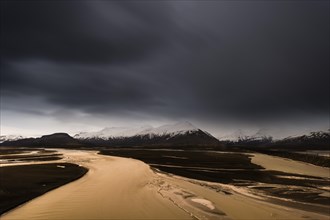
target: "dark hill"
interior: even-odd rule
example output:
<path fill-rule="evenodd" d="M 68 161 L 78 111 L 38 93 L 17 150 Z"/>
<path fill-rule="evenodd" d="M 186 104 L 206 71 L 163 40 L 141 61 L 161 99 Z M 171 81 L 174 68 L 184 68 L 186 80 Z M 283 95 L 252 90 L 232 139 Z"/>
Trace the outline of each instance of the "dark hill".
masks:
<path fill-rule="evenodd" d="M 29 147 L 27 146 L 36 147 L 69 147 L 82 146 L 82 145 L 79 140 L 77 140 L 72 137 L 66 133 L 56 133 L 49 135 L 45 135 L 39 138 L 32 138 L 22 139 L 15 141 L 6 141 L 1 144 L 3 146 L 22 146 Z"/>

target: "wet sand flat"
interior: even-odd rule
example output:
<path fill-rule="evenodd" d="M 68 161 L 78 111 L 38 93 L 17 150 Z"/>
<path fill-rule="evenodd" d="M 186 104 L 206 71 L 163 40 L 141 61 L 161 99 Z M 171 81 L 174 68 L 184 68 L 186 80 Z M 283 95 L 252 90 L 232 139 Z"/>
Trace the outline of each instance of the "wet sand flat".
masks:
<path fill-rule="evenodd" d="M 58 150 L 63 156 L 62 162 L 74 163 L 88 168 L 89 172 L 82 178 L 45 194 L 1 216 L 2 220 L 13 219 L 181 219 L 275 219 L 328 219 L 327 215 L 310 212 L 274 204 L 241 188 L 228 184 L 215 183 L 180 177 L 154 171 L 143 162 L 133 159 L 99 155 L 94 151 Z M 211 185 L 218 187 L 212 188 Z"/>
<path fill-rule="evenodd" d="M 259 165 L 265 168 L 265 169 L 272 170 L 280 171 L 289 173 L 306 175 L 326 178 L 330 178 L 330 169 L 325 167 L 322 167 L 302 162 L 274 156 L 270 156 L 265 154 L 254 153 L 251 162 L 255 164 Z"/>
<path fill-rule="evenodd" d="M 270 203 L 263 199 L 262 195 L 256 196 L 243 189 L 245 188 L 236 187 L 224 184 L 220 184 L 203 181 L 187 180 L 188 179 L 179 177 L 175 178 L 165 178 L 167 183 L 182 189 L 186 192 L 189 192 L 198 195 L 207 200 L 212 202 L 215 207 L 219 207 L 227 216 L 230 219 L 235 219 L 244 220 L 251 219 L 255 220 L 278 219 L 288 220 L 303 219 L 329 219 L 328 215 L 314 213 L 287 207 Z M 221 192 L 216 193 L 211 187 L 218 186 L 219 188 L 231 193 L 231 196 Z"/>
<path fill-rule="evenodd" d="M 168 200 L 163 199 L 156 190 L 147 186 L 149 181 L 153 174 L 149 167 L 143 163 L 136 160 L 99 156 L 89 152 L 67 153 L 67 160 L 74 161 L 88 168 L 89 172 L 82 178 L 78 180 L 48 193 L 31 201 L 1 217 L 2 220 L 9 219 L 124 219 L 192 219 L 189 215 L 177 207 Z"/>

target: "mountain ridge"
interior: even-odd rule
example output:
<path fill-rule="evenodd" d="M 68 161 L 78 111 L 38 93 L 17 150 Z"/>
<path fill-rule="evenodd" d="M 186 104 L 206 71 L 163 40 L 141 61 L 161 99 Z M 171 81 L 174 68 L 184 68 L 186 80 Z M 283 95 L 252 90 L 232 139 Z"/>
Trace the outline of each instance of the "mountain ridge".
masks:
<path fill-rule="evenodd" d="M 160 136 L 167 135 L 174 136 L 180 134 L 184 134 L 187 132 L 192 132 L 200 130 L 189 122 L 179 122 L 179 123 L 163 125 L 158 127 L 147 126 L 143 126 L 135 128 L 129 127 L 108 127 L 96 132 L 82 132 L 73 136 L 78 139 L 87 139 L 98 138 L 106 140 L 106 139 L 121 138 L 137 136 L 148 136 L 151 138 L 154 136 Z"/>
<path fill-rule="evenodd" d="M 173 124 L 169 124 L 160 126 L 155 128 L 151 126 L 144 126 L 136 128 L 127 128 L 123 127 L 115 128 L 115 127 L 103 129 L 97 132 L 89 132 L 81 133 L 74 135 L 74 137 L 84 143 L 92 144 L 121 146 L 126 145 L 134 145 L 132 146 L 141 145 L 162 145 L 166 146 L 173 145 L 219 145 L 220 141 L 207 132 L 200 129 L 196 127 L 189 122 L 186 121 Z"/>
<path fill-rule="evenodd" d="M 6 141 L 16 141 L 22 139 L 23 139 L 27 138 L 21 135 L 1 135 L 0 138 L 0 144 Z"/>
<path fill-rule="evenodd" d="M 120 127 L 116 128 L 112 127 L 103 129 L 97 132 L 82 132 L 73 136 L 73 137 L 65 133 L 57 133 L 49 135 L 45 135 L 39 138 L 30 138 L 13 141 L 6 141 L 1 144 L 6 145 L 21 146 L 25 145 L 30 146 L 98 146 L 102 147 L 117 146 L 181 146 L 195 145 L 214 146 L 220 145 L 219 140 L 188 122 L 180 122 L 174 124 L 164 125 L 154 128 L 150 126 L 144 126 L 137 129 Z"/>
<path fill-rule="evenodd" d="M 52 133 L 54 134 L 45 135 L 35 138 L 26 138 L 13 141 L 6 141 L 2 143 L 1 142 L 1 146 L 11 146 L 40 147 L 54 147 L 73 146 L 71 147 L 77 146 L 81 146 L 82 144 L 77 140 L 70 136 L 69 134 L 65 133 Z"/>
<path fill-rule="evenodd" d="M 279 148 L 296 149 L 300 148 L 329 149 L 330 145 L 330 130 L 326 131 L 321 131 L 311 132 L 307 134 L 286 137 L 286 138 L 274 140 L 272 136 L 264 135 L 256 135 L 246 136 L 242 138 L 234 140 L 219 140 L 228 146 L 258 147 L 259 146 L 263 147 L 263 146 Z"/>
<path fill-rule="evenodd" d="M 270 147 L 274 146 L 289 147 L 313 147 L 329 148 L 330 138 L 330 130 L 324 131 L 311 132 L 307 134 L 295 136 L 290 136 L 282 139 L 274 140 L 269 134 L 267 130 L 262 129 L 251 135 L 245 135 L 243 131 L 239 129 L 230 136 L 222 136 L 233 138 L 227 139 L 223 138 L 219 140 L 206 131 L 200 129 L 188 122 L 177 122 L 179 123 L 163 125 L 158 127 L 144 126 L 134 128 L 130 127 L 107 127 L 99 131 L 93 132 L 81 132 L 72 136 L 65 133 L 56 133 L 49 135 L 45 135 L 38 138 L 24 138 L 20 135 L 12 136 L 8 136 L 8 139 L 2 138 L 2 146 L 54 146 L 79 146 L 98 146 L 102 147 L 125 146 L 191 146 L 242 146 L 266 146 Z M 7 137 L 3 135 L 2 137 Z"/>

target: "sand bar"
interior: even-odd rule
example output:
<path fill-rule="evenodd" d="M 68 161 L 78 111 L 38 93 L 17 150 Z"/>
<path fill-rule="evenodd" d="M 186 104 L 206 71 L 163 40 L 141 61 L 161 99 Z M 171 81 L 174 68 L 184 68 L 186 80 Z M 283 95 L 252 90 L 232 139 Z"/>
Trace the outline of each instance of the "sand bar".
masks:
<path fill-rule="evenodd" d="M 62 161 L 79 164 L 90 169 L 84 177 L 45 194 L 1 216 L 1 220 L 14 219 L 138 219 L 304 219 L 308 218 L 321 219 L 328 219 L 329 216 L 292 209 L 262 201 L 241 193 L 237 190 L 233 190 L 228 185 L 227 189 L 224 183 L 219 185 L 232 193 L 228 195 L 221 192 L 217 192 L 189 179 L 154 172 L 150 167 L 141 161 L 125 158 L 98 155 L 97 152 L 87 151 L 59 150 L 65 157 Z"/>
<path fill-rule="evenodd" d="M 285 172 L 289 173 L 306 175 L 326 178 L 330 178 L 330 169 L 325 167 L 318 166 L 311 164 L 298 161 L 295 161 L 290 159 L 273 156 L 263 154 L 255 153 L 254 152 L 251 162 L 255 164 L 259 165 L 265 168 L 265 169 Z"/>

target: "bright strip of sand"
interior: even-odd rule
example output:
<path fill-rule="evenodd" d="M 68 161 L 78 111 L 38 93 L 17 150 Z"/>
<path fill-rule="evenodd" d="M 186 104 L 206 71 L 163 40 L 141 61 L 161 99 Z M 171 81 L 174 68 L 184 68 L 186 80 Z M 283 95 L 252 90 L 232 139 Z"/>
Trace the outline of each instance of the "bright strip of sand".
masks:
<path fill-rule="evenodd" d="M 289 173 L 306 175 L 326 178 L 330 178 L 330 169 L 325 167 L 322 167 L 311 164 L 298 161 L 295 161 L 290 159 L 273 156 L 263 154 L 255 153 L 254 152 L 251 162 L 253 163 L 261 166 L 268 170 L 272 170 L 285 172 Z"/>

